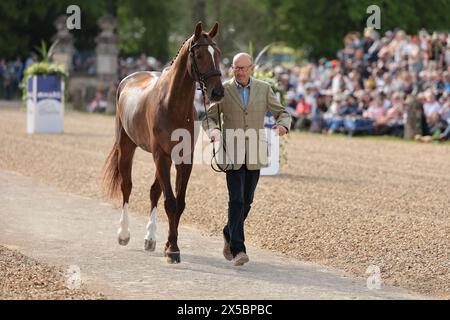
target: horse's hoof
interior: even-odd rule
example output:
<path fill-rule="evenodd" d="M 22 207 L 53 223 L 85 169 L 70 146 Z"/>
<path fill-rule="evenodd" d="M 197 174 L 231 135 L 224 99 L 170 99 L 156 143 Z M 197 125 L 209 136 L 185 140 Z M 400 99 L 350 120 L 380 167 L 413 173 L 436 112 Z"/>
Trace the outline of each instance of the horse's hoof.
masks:
<path fill-rule="evenodd" d="M 119 245 L 124 246 L 125 246 L 129 243 L 130 239 L 130 237 L 129 237 L 125 239 L 121 239 L 119 236 L 118 241 Z"/>
<path fill-rule="evenodd" d="M 145 239 L 145 242 L 144 247 L 146 251 L 155 251 L 156 245 L 156 241 L 154 240 L 149 240 Z"/>
<path fill-rule="evenodd" d="M 180 263 L 180 252 L 165 252 L 165 256 L 167 257 L 167 262 L 170 264 L 176 264 Z"/>

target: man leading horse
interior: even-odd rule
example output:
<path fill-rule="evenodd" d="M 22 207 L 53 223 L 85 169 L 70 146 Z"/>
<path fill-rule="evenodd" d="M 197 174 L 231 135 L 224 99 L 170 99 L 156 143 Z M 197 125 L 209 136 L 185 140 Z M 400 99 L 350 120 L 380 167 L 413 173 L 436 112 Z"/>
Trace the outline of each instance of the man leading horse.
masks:
<path fill-rule="evenodd" d="M 268 164 L 267 138 L 264 133 L 264 118 L 268 109 L 274 115 L 276 122 L 273 128 L 281 136 L 286 134 L 291 125 L 291 117 L 281 104 L 268 83 L 251 77 L 253 66 L 251 55 L 245 53 L 239 53 L 234 57 L 232 67 L 235 76 L 224 84 L 225 92 L 224 99 L 219 102 L 212 103 L 203 122 L 203 127 L 213 141 L 223 139 L 221 157 L 218 164 L 226 174 L 226 178 L 229 198 L 228 211 L 228 221 L 223 230 L 224 244 L 223 255 L 228 260 L 233 260 L 234 265 L 239 266 L 248 262 L 249 258 L 246 251 L 244 232 L 244 222 L 249 213 L 260 174 L 260 169 Z M 233 132 L 244 131 L 244 143 L 235 143 Z M 222 126 L 220 114 L 223 118 L 223 133 L 220 129 Z M 251 137 L 256 137 L 253 144 Z"/>

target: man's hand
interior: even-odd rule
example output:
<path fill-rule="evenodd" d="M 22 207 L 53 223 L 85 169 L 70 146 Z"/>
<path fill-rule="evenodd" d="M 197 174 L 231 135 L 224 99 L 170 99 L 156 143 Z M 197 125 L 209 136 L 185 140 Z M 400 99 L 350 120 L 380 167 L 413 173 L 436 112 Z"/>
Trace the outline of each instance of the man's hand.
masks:
<path fill-rule="evenodd" d="M 221 132 L 220 130 L 216 129 L 211 129 L 208 135 L 209 135 L 209 136 L 211 140 L 211 142 L 216 142 L 220 140 Z"/>
<path fill-rule="evenodd" d="M 273 129 L 277 129 L 279 136 L 282 136 L 286 134 L 287 132 L 286 128 L 284 126 L 280 125 L 275 125 L 271 128 Z"/>

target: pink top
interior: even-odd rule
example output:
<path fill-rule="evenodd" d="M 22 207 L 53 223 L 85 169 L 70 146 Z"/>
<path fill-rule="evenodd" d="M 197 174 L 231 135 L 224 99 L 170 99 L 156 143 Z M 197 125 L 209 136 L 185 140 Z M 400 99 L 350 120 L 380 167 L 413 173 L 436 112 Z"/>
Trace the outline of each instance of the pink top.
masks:
<path fill-rule="evenodd" d="M 307 115 L 311 113 L 311 105 L 309 103 L 303 102 L 299 102 L 296 107 L 296 113 L 299 115 Z"/>
<path fill-rule="evenodd" d="M 368 108 L 367 113 L 367 117 L 373 120 L 376 120 L 384 116 L 385 116 L 385 111 L 383 107 L 378 107 L 372 106 Z"/>

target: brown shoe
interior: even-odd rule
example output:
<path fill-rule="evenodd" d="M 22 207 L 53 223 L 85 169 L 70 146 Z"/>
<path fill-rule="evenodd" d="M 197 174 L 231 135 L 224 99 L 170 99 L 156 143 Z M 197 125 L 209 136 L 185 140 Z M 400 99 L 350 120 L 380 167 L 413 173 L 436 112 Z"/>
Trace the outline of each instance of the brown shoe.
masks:
<path fill-rule="evenodd" d="M 223 236 L 224 244 L 223 252 L 223 256 L 224 256 L 226 260 L 231 261 L 233 259 L 233 255 L 232 255 L 229 242 L 226 240 L 225 236 Z"/>
<path fill-rule="evenodd" d="M 234 266 L 241 266 L 246 263 L 249 262 L 249 258 L 247 254 L 244 252 L 240 252 L 233 258 Z"/>

